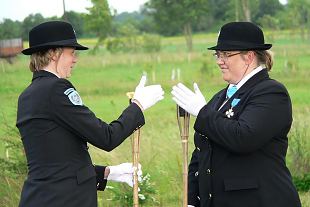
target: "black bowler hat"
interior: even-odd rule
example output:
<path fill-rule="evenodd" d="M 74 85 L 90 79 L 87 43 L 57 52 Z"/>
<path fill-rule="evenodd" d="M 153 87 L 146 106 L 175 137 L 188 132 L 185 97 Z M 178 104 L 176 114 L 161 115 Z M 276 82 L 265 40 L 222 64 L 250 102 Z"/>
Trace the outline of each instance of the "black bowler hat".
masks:
<path fill-rule="evenodd" d="M 250 22 L 231 22 L 222 26 L 218 37 L 218 41 L 216 46 L 208 48 L 210 50 L 229 51 L 233 51 L 237 50 L 241 51 L 258 50 L 267 50 L 271 48 L 273 44 L 265 44 L 264 39 L 264 35 L 261 29 L 256 25 Z"/>
<path fill-rule="evenodd" d="M 87 50 L 88 48 L 83 46 L 78 43 L 76 37 L 75 32 L 71 24 L 67 22 L 59 21 L 50 21 L 38 25 L 31 29 L 29 33 L 29 47 L 21 52 L 26 55 L 30 55 L 33 53 L 53 48 L 62 47 L 73 47 L 77 50 Z"/>

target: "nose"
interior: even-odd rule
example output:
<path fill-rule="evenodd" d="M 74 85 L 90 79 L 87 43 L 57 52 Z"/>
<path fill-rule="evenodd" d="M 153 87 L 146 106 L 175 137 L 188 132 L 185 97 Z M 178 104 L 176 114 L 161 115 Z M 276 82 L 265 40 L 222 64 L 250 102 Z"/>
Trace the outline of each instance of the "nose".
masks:
<path fill-rule="evenodd" d="M 224 64 L 224 62 L 223 58 L 220 57 L 216 59 L 216 63 L 219 65 Z"/>
<path fill-rule="evenodd" d="M 74 55 L 73 62 L 74 63 L 76 63 L 78 58 L 76 57 L 78 56 Z"/>

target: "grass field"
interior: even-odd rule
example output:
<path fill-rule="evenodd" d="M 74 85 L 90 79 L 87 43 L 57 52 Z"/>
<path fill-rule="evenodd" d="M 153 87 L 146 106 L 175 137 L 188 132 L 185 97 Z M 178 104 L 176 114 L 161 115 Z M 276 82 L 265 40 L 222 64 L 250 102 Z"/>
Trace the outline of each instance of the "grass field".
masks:
<path fill-rule="evenodd" d="M 194 80 L 198 83 L 207 100 L 216 92 L 227 85 L 223 82 L 210 52 L 205 49 L 215 44 L 216 34 L 199 34 L 194 37 L 194 50 L 189 56 L 185 51 L 185 42 L 183 37 L 162 38 L 162 52 L 154 54 L 133 53 L 121 54 L 110 54 L 102 48 L 97 55 L 91 55 L 87 52 L 79 53 L 79 61 L 70 80 L 75 86 L 79 92 L 85 105 L 94 111 L 97 116 L 108 122 L 116 119 L 128 103 L 126 92 L 133 91 L 141 76 L 144 71 L 148 73 L 149 83 L 161 83 L 165 91 L 165 99 L 152 108 L 145 112 L 146 124 L 142 129 L 141 142 L 141 162 L 144 173 L 149 173 L 152 187 L 156 192 L 151 194 L 156 202 L 146 204 L 143 206 L 163 206 L 167 207 L 181 206 L 181 185 L 182 181 L 181 171 L 182 167 L 181 152 L 181 146 L 176 119 L 175 105 L 170 96 L 171 87 L 179 81 L 171 80 L 172 69 L 179 68 L 181 72 L 180 81 L 191 87 Z M 267 42 L 272 42 L 275 61 L 275 65 L 270 75 L 285 84 L 290 93 L 293 104 L 294 122 L 290 135 L 290 143 L 287 162 L 293 175 L 310 172 L 310 132 L 309 128 L 310 118 L 310 78 L 310 41 L 302 42 L 297 35 L 292 35 L 289 31 L 273 33 L 268 33 Z M 4 124 L 14 126 L 16 117 L 16 108 L 18 96 L 31 80 L 31 74 L 27 68 L 28 62 L 27 57 L 19 56 L 12 66 L 1 60 L 0 64 L 0 137 L 5 135 L 6 131 Z M 109 153 L 101 151 L 91 146 L 91 154 L 94 162 L 98 164 L 107 164 L 111 165 L 131 160 L 131 143 L 128 138 L 120 147 Z M 0 175 L 0 205 L 12 207 L 17 205 L 23 177 L 14 179 Z M 103 193 L 99 192 L 99 206 L 123 206 L 111 200 L 117 194 L 121 194 L 129 189 L 125 186 L 117 183 L 112 185 L 117 192 L 108 189 Z M 310 192 L 300 194 L 304 207 L 310 207 Z M 4 144 L 0 142 L 0 158 L 5 156 Z M 90 45 L 94 44 L 94 40 L 82 40 L 82 44 Z M 193 147 L 193 140 L 191 135 L 189 146 L 190 152 Z M 189 134 L 193 134 L 192 127 Z M 192 118 L 191 125 L 195 122 Z"/>

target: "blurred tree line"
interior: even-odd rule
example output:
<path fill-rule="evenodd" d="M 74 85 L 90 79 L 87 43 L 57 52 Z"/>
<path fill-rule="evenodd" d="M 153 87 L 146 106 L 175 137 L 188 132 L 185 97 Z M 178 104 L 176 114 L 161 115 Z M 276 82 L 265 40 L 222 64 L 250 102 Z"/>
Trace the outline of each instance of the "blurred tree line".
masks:
<path fill-rule="evenodd" d="M 220 26 L 226 22 L 233 21 L 251 21 L 265 28 L 276 30 L 289 29 L 300 33 L 303 39 L 310 39 L 310 0 L 288 0 L 287 4 L 283 5 L 277 0 L 168 0 L 150 0 L 141 7 L 139 12 L 126 13 L 126 12 L 118 14 L 117 11 L 110 11 L 107 0 L 92 0 L 93 7 L 88 8 L 88 13 L 79 13 L 72 11 L 68 11 L 61 17 L 52 16 L 54 17 L 45 18 L 39 13 L 35 14 L 31 14 L 22 21 L 15 21 L 8 19 L 3 19 L 0 23 L 0 39 L 21 37 L 27 41 L 29 30 L 35 25 L 48 20 L 57 20 L 62 19 L 72 23 L 78 37 L 95 37 L 99 38 L 96 48 L 108 37 L 122 37 L 145 34 L 155 34 L 165 36 L 184 35 L 189 52 L 192 47 L 192 33 L 218 31 Z"/>

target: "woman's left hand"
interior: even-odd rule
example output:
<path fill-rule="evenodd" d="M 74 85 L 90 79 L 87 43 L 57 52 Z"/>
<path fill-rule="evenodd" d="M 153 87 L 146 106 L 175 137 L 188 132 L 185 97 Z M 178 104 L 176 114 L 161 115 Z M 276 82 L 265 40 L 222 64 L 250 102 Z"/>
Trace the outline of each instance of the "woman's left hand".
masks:
<path fill-rule="evenodd" d="M 118 182 L 122 182 L 126 183 L 130 186 L 133 187 L 133 178 L 134 170 L 135 170 L 132 164 L 133 163 L 124 163 L 114 166 L 108 166 L 110 172 L 107 178 L 107 180 L 115 181 Z M 142 174 L 141 165 L 139 164 L 137 173 L 138 177 L 138 181 L 139 181 L 143 180 L 141 178 Z"/>

